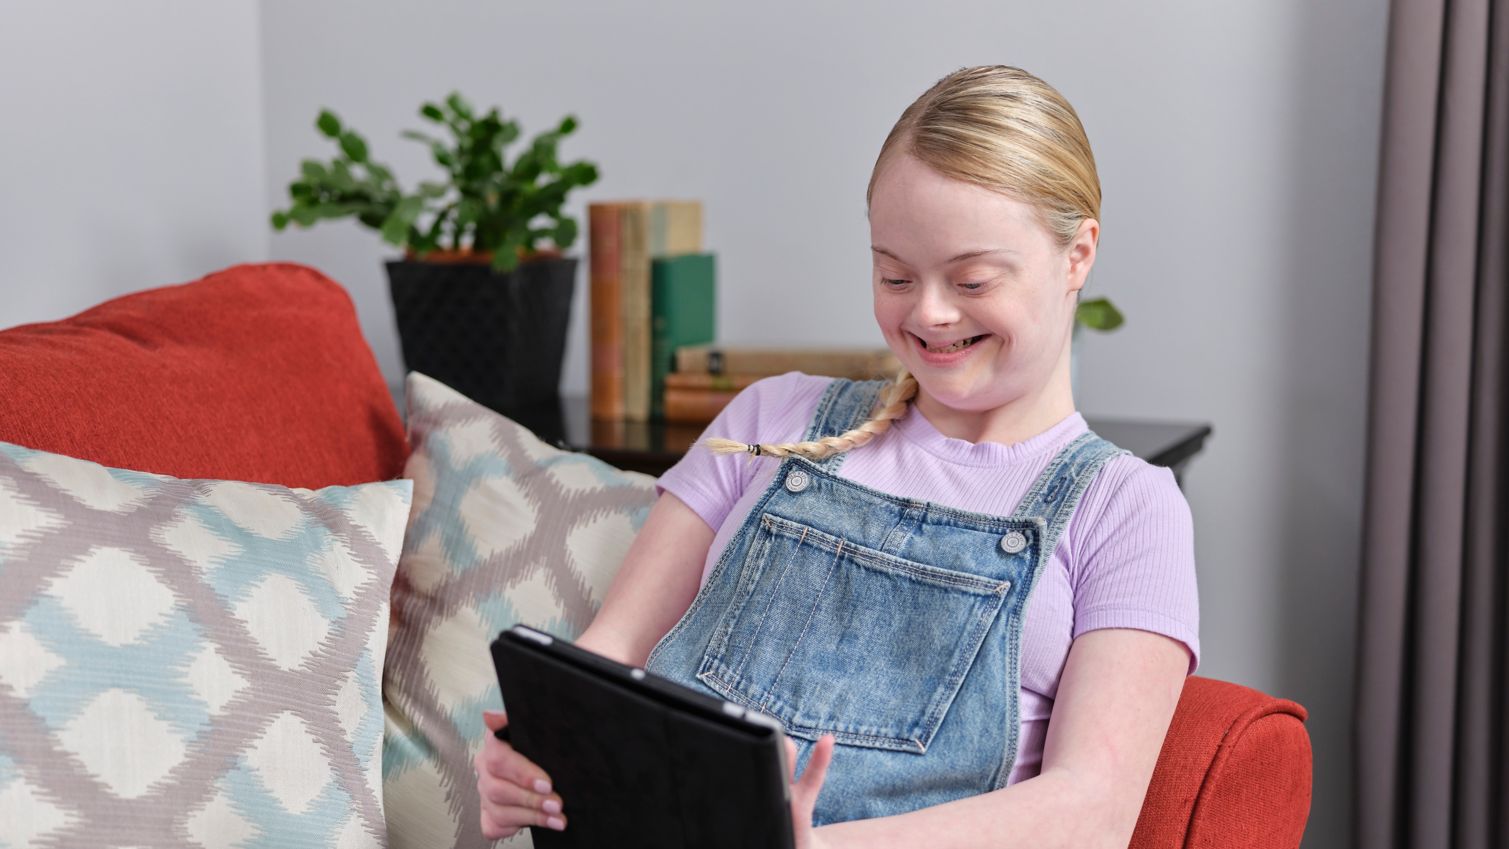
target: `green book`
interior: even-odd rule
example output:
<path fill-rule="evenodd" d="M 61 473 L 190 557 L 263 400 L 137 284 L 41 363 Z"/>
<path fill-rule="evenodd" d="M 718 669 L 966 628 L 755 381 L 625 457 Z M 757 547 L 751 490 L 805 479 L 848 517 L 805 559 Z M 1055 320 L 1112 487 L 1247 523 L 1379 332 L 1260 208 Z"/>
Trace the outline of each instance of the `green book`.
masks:
<path fill-rule="evenodd" d="M 665 376 L 673 370 L 676 348 L 684 346 L 710 344 L 715 338 L 715 260 L 711 252 L 651 258 L 651 417 L 660 421 L 664 416 Z"/>

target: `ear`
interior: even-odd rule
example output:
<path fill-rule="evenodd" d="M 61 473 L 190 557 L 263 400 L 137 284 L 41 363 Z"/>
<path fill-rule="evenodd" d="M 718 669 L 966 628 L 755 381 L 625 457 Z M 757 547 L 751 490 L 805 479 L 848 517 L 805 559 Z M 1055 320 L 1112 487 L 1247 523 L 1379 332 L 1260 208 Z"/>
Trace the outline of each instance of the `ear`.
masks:
<path fill-rule="evenodd" d="M 1065 252 L 1069 290 L 1073 292 L 1079 292 L 1084 285 L 1095 260 L 1098 245 L 1099 225 L 1095 219 L 1086 218 L 1080 224 Z"/>

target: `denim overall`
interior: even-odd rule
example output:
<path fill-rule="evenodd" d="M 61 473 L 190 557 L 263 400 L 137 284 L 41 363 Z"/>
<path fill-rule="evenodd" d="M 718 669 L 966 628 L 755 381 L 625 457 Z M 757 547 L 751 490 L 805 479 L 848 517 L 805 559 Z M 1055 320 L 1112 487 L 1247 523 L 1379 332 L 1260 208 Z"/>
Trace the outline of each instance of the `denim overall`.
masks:
<path fill-rule="evenodd" d="M 646 666 L 653 672 L 779 719 L 805 762 L 815 741 L 826 732 L 836 737 L 834 757 L 814 812 L 815 825 L 893 815 L 1004 787 L 1018 753 L 1020 637 L 1027 599 L 1079 499 L 1105 461 L 1123 451 L 1088 432 L 1054 457 L 1012 517 L 996 517 L 888 495 L 836 476 L 843 453 L 822 462 L 787 457 L 728 545 L 686 614 L 652 651 Z M 839 434 L 866 420 L 884 383 L 836 380 L 824 394 L 805 439 Z"/>

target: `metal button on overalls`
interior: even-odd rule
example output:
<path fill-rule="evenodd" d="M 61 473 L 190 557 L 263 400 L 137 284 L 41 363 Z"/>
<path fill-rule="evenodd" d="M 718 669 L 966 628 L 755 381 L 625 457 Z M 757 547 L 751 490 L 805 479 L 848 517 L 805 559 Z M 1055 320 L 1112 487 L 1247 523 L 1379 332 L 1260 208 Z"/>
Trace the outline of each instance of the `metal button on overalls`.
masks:
<path fill-rule="evenodd" d="M 810 482 L 810 478 L 808 474 L 799 470 L 794 470 L 787 475 L 785 479 L 785 486 L 788 491 L 795 493 L 800 492 L 806 489 Z"/>
<path fill-rule="evenodd" d="M 1004 535 L 1000 544 L 1002 549 L 1009 554 L 1015 554 L 1019 553 L 1027 547 L 1027 540 L 1025 535 L 1019 531 L 1013 530 Z"/>

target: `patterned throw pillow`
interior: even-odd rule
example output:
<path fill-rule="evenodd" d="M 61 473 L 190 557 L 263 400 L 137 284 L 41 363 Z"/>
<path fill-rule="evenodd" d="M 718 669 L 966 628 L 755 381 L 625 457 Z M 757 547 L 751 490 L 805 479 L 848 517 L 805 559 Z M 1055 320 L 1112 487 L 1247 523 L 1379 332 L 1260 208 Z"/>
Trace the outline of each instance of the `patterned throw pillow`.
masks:
<path fill-rule="evenodd" d="M 394 619 L 383 685 L 388 717 L 383 768 L 390 843 L 395 849 L 489 846 L 480 834 L 479 805 L 471 759 L 483 741 L 482 709 L 502 706 L 488 647 L 499 631 L 520 622 L 572 639 L 590 623 L 631 540 L 643 523 L 655 496 L 652 477 L 616 469 L 590 456 L 553 449 L 519 425 L 423 375 L 411 374 L 407 380 L 408 426 L 412 451 L 405 474 L 413 480 L 415 501 L 394 588 Z M 527 832 L 502 845 L 530 846 Z"/>
<path fill-rule="evenodd" d="M 380 670 L 386 644 L 390 588 L 413 487 L 404 480 L 309 491 L 267 484 L 181 479 L 111 468 L 0 442 L 0 846 L 382 847 L 385 837 L 380 778 L 381 724 Z"/>

